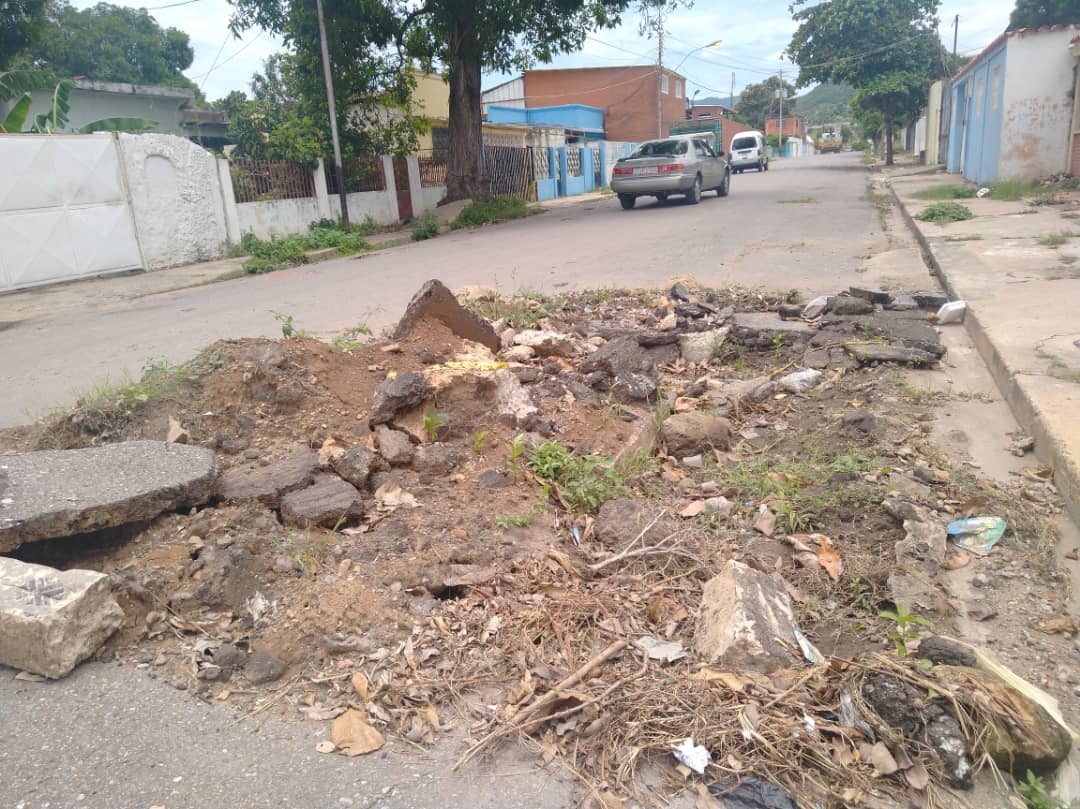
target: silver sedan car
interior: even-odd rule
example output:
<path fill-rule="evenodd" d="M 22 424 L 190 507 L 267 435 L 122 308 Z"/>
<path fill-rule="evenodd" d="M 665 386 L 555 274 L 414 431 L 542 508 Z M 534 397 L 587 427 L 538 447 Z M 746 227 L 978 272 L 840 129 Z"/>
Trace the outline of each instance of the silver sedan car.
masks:
<path fill-rule="evenodd" d="M 638 196 L 652 196 L 662 202 L 670 195 L 683 195 L 690 204 L 698 204 L 703 190 L 715 190 L 718 196 L 727 196 L 730 188 L 730 169 L 721 151 L 718 155 L 704 138 L 674 137 L 644 142 L 630 155 L 617 161 L 612 174 L 611 189 L 616 193 L 623 208 L 633 209 Z"/>

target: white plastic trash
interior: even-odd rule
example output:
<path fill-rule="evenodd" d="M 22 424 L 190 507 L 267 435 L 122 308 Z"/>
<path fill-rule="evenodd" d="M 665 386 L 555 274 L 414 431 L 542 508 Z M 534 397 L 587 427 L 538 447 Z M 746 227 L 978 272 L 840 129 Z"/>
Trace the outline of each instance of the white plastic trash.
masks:
<path fill-rule="evenodd" d="M 695 744 L 692 738 L 687 738 L 672 748 L 672 753 L 676 759 L 698 774 L 704 774 L 706 768 L 711 761 L 711 753 L 703 746 Z"/>
<path fill-rule="evenodd" d="M 937 313 L 937 320 L 938 324 L 959 323 L 963 322 L 966 311 L 966 301 L 959 300 L 946 303 L 940 307 Z"/>
<path fill-rule="evenodd" d="M 976 198 L 982 198 L 989 194 L 991 189 L 987 187 L 981 187 L 976 193 Z"/>
<path fill-rule="evenodd" d="M 777 382 L 780 388 L 790 393 L 798 394 L 803 393 L 813 387 L 821 379 L 822 371 L 807 368 L 798 370 L 782 377 Z"/>

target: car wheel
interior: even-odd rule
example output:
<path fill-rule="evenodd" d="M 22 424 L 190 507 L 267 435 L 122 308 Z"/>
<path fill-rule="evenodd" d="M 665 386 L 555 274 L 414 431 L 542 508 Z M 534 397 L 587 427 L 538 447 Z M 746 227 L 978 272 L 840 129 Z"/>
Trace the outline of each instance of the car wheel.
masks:
<path fill-rule="evenodd" d="M 635 208 L 636 196 L 629 194 L 619 194 L 619 201 L 623 210 L 629 210 Z"/>
<path fill-rule="evenodd" d="M 718 197 L 724 197 L 728 196 L 730 189 L 730 172 L 725 172 L 723 181 L 716 191 Z"/>
<path fill-rule="evenodd" d="M 764 169 L 766 171 L 770 170 L 769 169 L 769 162 L 766 158 Z"/>
<path fill-rule="evenodd" d="M 757 164 L 757 169 L 759 173 L 765 170 L 764 167 L 764 161 L 759 159 L 758 166 Z"/>
<path fill-rule="evenodd" d="M 686 199 L 689 204 L 697 204 L 701 201 L 702 187 L 701 175 L 696 176 L 692 187 L 686 195 Z"/>
<path fill-rule="evenodd" d="M 665 203 L 668 198 L 668 193 L 661 193 L 656 195 L 656 198 L 659 203 Z"/>

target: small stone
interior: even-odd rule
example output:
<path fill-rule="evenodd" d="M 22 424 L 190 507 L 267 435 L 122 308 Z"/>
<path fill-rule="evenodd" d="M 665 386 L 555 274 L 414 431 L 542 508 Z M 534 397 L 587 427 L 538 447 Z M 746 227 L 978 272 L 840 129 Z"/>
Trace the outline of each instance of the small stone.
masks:
<path fill-rule="evenodd" d="M 512 477 L 506 473 L 495 470 L 486 470 L 478 476 L 478 482 L 481 487 L 486 488 L 500 488 L 510 485 L 513 481 Z"/>
<path fill-rule="evenodd" d="M 536 350 L 530 346 L 524 345 L 516 345 L 504 351 L 503 357 L 506 361 L 511 362 L 523 363 L 528 361 L 536 356 Z"/>
<path fill-rule="evenodd" d="M 725 327 L 708 331 L 683 334 L 679 335 L 678 342 L 681 355 L 687 363 L 703 365 L 708 364 L 717 354 L 723 345 L 728 333 L 729 329 Z"/>
<path fill-rule="evenodd" d="M 262 684 L 279 679 L 286 670 L 285 662 L 263 649 L 256 649 L 246 662 L 243 669 L 245 677 L 253 684 Z"/>
<path fill-rule="evenodd" d="M 213 654 L 214 663 L 224 669 L 232 669 L 242 667 L 246 661 L 248 656 L 246 652 L 236 645 L 229 643 L 224 643 Z"/>
<path fill-rule="evenodd" d="M 848 292 L 850 296 L 863 299 L 873 304 L 886 304 L 892 299 L 893 295 L 888 290 L 863 288 L 851 286 Z"/>
<path fill-rule="evenodd" d="M 698 411 L 675 414 L 665 420 L 659 433 L 670 454 L 676 457 L 687 457 L 706 452 L 712 449 L 726 450 L 730 449 L 731 433 L 731 425 L 727 419 Z"/>
<path fill-rule="evenodd" d="M 514 343 L 518 346 L 527 346 L 534 349 L 537 354 L 544 356 L 552 356 L 571 357 L 575 354 L 572 340 L 566 335 L 552 331 L 542 330 L 525 330 L 515 334 Z"/>
<path fill-rule="evenodd" d="M 169 443 L 188 444 L 190 440 L 190 435 L 178 419 L 169 414 L 166 441 Z"/>
<path fill-rule="evenodd" d="M 790 319 L 801 319 L 804 307 L 797 304 L 780 304 L 777 309 L 777 312 L 780 317 L 785 320 Z"/>
<path fill-rule="evenodd" d="M 340 477 L 359 489 L 364 488 L 377 462 L 377 456 L 365 447 L 358 446 L 348 450 L 331 461 L 332 468 Z"/>
<path fill-rule="evenodd" d="M 375 428 L 375 436 L 379 452 L 385 460 L 393 466 L 406 466 L 412 462 L 415 449 L 408 435 L 404 432 L 392 429 L 384 425 L 380 425 Z"/>
<path fill-rule="evenodd" d="M 432 475 L 442 475 L 448 473 L 457 462 L 457 453 L 447 445 L 440 443 L 420 445 L 415 451 L 412 464 L 413 468 L 420 472 Z"/>
<path fill-rule="evenodd" d="M 681 282 L 676 282 L 671 288 L 668 296 L 675 300 L 689 302 L 692 296 L 687 286 Z"/>
<path fill-rule="evenodd" d="M 688 468 L 696 469 L 700 469 L 704 467 L 704 460 L 701 454 L 685 457 L 681 459 L 682 465 Z"/>
<path fill-rule="evenodd" d="M 708 514 L 729 514 L 734 507 L 734 503 L 722 496 L 718 496 L 709 498 L 704 501 L 703 513 Z"/>
<path fill-rule="evenodd" d="M 846 412 L 842 415 L 841 420 L 842 425 L 846 427 L 851 427 L 865 433 L 872 433 L 876 430 L 877 424 L 877 420 L 872 412 L 862 409 L 858 409 Z"/>
<path fill-rule="evenodd" d="M 670 331 L 676 328 L 677 324 L 677 317 L 675 313 L 671 312 L 661 319 L 657 324 L 657 330 L 662 332 L 666 331 Z"/>
<path fill-rule="evenodd" d="M 944 292 L 923 290 L 911 293 L 911 297 L 913 298 L 920 308 L 936 311 L 942 306 L 949 301 L 948 297 Z"/>
<path fill-rule="evenodd" d="M 827 310 L 831 297 L 829 296 L 818 296 L 811 300 L 803 307 L 801 315 L 804 318 L 812 320 L 819 318 Z"/>
<path fill-rule="evenodd" d="M 274 571 L 280 575 L 287 575 L 292 574 L 298 571 L 299 567 L 296 561 L 292 558 L 286 555 L 279 555 L 275 558 L 274 567 Z"/>
<path fill-rule="evenodd" d="M 300 527 L 311 527 L 315 526 L 332 528 L 344 522 L 363 516 L 364 511 L 358 490 L 349 483 L 336 476 L 330 475 L 319 475 L 311 487 L 289 493 L 281 501 L 281 516 L 283 524 Z"/>
<path fill-rule="evenodd" d="M 863 298 L 844 295 L 840 295 L 831 299 L 827 310 L 829 314 L 840 315 L 861 315 L 874 313 L 874 305 L 870 301 Z"/>
<path fill-rule="evenodd" d="M 929 636 L 920 640 L 918 647 L 918 658 L 923 659 L 928 659 L 937 664 L 945 665 L 975 667 L 977 662 L 975 654 L 966 646 L 939 636 Z"/>

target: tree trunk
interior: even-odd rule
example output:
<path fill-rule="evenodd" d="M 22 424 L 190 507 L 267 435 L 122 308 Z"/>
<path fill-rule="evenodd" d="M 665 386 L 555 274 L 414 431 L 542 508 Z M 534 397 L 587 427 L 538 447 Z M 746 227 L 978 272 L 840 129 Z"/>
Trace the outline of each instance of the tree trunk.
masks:
<path fill-rule="evenodd" d="M 472 41 L 471 24 L 462 22 L 457 25 L 451 35 L 448 49 L 449 73 L 449 117 L 448 128 L 449 150 L 447 173 L 447 202 L 462 199 L 485 199 L 491 196 L 481 152 L 482 146 L 481 61 L 476 43 Z"/>
<path fill-rule="evenodd" d="M 885 166 L 891 166 L 894 164 L 893 143 L 893 125 L 891 109 L 887 100 L 883 109 L 883 116 L 885 135 L 885 156 L 886 154 Z"/>

